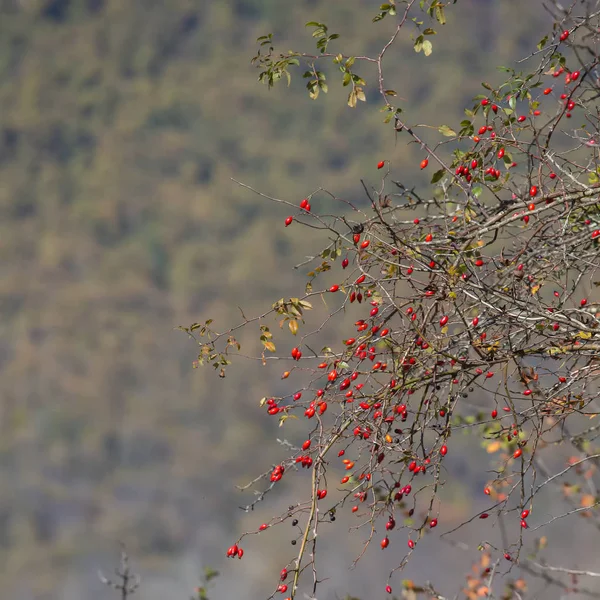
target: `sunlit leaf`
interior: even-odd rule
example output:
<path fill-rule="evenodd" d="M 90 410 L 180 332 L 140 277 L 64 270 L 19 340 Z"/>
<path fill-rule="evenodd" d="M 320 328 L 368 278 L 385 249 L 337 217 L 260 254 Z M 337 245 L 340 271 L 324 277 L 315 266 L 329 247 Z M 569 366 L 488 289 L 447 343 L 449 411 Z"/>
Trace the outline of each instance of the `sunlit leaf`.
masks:
<path fill-rule="evenodd" d="M 266 350 L 273 353 L 276 351 L 276 347 L 274 343 L 271 341 L 263 341 L 263 344 Z"/>
<path fill-rule="evenodd" d="M 487 453 L 491 454 L 496 452 L 500 450 L 502 446 L 501 442 L 497 440 L 494 440 L 487 445 L 486 449 Z"/>
<path fill-rule="evenodd" d="M 446 125 L 441 125 L 438 129 L 439 132 L 443 135 L 447 137 L 451 137 L 456 136 L 456 132 Z"/>

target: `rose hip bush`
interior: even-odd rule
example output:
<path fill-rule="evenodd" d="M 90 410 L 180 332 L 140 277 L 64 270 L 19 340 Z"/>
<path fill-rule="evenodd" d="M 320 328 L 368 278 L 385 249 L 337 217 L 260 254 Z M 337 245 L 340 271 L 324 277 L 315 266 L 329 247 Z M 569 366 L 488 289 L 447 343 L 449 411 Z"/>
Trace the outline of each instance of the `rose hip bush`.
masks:
<path fill-rule="evenodd" d="M 338 82 L 347 89 L 348 111 L 367 99 L 365 89 L 378 89 L 378 104 L 393 136 L 420 149 L 414 175 L 427 174 L 431 187 L 417 190 L 406 173 L 400 178 L 392 157 L 373 157 L 372 171 L 359 183 L 369 208 L 337 198 L 334 191 L 318 190 L 297 201 L 270 199 L 287 208 L 280 227 L 309 227 L 322 233 L 323 244 L 309 265 L 305 289 L 280 299 L 258 317 L 245 317 L 230 328 L 216 330 L 211 320 L 183 328 L 200 346 L 197 364 L 212 364 L 222 378 L 237 356 L 253 356 L 258 364 L 278 360 L 287 393 L 262 398 L 261 409 L 284 428 L 291 417 L 304 425 L 303 439 L 284 444 L 278 461 L 250 484 L 259 490 L 255 502 L 266 501 L 282 480 L 310 471 L 306 494 L 284 513 L 231 541 L 226 556 L 243 558 L 245 537 L 291 521 L 298 533 L 290 553 L 274 571 L 273 592 L 287 598 L 318 593 L 320 580 L 319 541 L 328 531 L 321 526 L 345 512 L 357 518 L 355 534 L 366 531 L 364 552 L 394 551 L 398 562 L 379 592 L 445 597 L 430 585 L 402 581 L 400 573 L 426 535 L 444 535 L 444 505 L 438 497 L 446 477 L 444 466 L 459 432 L 476 436 L 492 458 L 493 469 L 482 466 L 490 506 L 468 520 L 482 519 L 480 557 L 464 591 L 468 598 L 522 598 L 527 594 L 525 579 L 502 580 L 514 568 L 570 593 L 586 589 L 579 579 L 599 575 L 566 565 L 550 566 L 537 557 L 548 540 L 528 534 L 559 518 L 585 518 L 600 528 L 598 508 L 598 388 L 600 336 L 594 290 L 599 284 L 600 204 L 599 122 L 600 74 L 600 3 L 591 0 L 547 5 L 555 24 L 515 69 L 505 67 L 501 84 L 482 83 L 482 92 L 454 123 L 421 125 L 417 108 L 406 106 L 387 85 L 388 54 L 404 35 L 412 40 L 415 51 L 431 55 L 437 27 L 443 27 L 452 2 L 410 0 L 380 5 L 371 26 L 393 20 L 396 28 L 373 57 L 344 54 L 342 39 L 321 22 L 307 23 L 318 48 L 313 52 L 277 51 L 271 34 L 259 38 L 259 51 L 253 60 L 268 87 L 302 74 L 312 100 Z M 556 517 L 536 516 L 536 499 L 548 489 L 561 496 L 569 509 Z M 243 349 L 235 336 L 243 327 L 256 329 L 258 349 Z M 491 542 L 486 527 L 502 524 L 501 545 Z M 319 199 L 340 207 L 337 215 L 319 213 Z M 320 346 L 329 331 L 336 332 L 336 343 Z"/>

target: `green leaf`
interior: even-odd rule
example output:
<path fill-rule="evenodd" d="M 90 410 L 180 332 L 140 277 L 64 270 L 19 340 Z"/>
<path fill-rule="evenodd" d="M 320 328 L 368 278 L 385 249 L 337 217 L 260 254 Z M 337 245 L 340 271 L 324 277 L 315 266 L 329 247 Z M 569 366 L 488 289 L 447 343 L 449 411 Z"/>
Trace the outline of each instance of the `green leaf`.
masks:
<path fill-rule="evenodd" d="M 428 28 L 423 31 L 423 35 L 435 35 L 437 32 L 431 28 Z"/>
<path fill-rule="evenodd" d="M 291 305 L 289 309 L 289 314 L 292 315 L 296 317 L 301 317 L 302 315 L 301 309 L 299 308 L 295 305 Z"/>
<path fill-rule="evenodd" d="M 439 132 L 443 135 L 447 137 L 451 137 L 456 136 L 456 132 L 446 125 L 441 125 L 438 129 Z"/>
<path fill-rule="evenodd" d="M 445 169 L 440 169 L 434 173 L 431 179 L 432 184 L 436 183 L 441 180 L 445 173 Z"/>
<path fill-rule="evenodd" d="M 430 56 L 432 52 L 432 45 L 431 41 L 427 40 L 423 40 L 423 51 L 425 56 Z"/>
<path fill-rule="evenodd" d="M 546 35 L 537 45 L 538 50 L 540 50 L 544 48 L 548 40 L 548 36 Z"/>
<path fill-rule="evenodd" d="M 396 91 L 389 89 L 391 90 L 385 90 L 384 93 L 387 96 L 397 96 L 397 95 Z"/>

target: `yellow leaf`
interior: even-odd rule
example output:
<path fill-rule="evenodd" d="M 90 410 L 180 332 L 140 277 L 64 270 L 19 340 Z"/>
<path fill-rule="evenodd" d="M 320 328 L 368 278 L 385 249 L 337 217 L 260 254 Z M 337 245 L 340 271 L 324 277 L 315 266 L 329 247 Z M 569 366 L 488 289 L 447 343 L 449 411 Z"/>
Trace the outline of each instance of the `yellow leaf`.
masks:
<path fill-rule="evenodd" d="M 493 441 L 487 445 L 486 449 L 487 453 L 494 453 L 500 450 L 501 446 L 502 446 L 501 442 L 496 440 L 497 441 Z"/>
<path fill-rule="evenodd" d="M 285 414 L 280 417 L 279 426 L 280 427 L 282 427 L 285 421 L 290 418 L 295 419 L 299 418 L 298 417 L 294 415 L 289 414 Z"/>
<path fill-rule="evenodd" d="M 500 343 L 497 341 L 492 344 L 486 347 L 487 352 L 492 352 L 498 350 L 500 346 Z"/>
<path fill-rule="evenodd" d="M 531 294 L 534 295 L 538 292 L 541 287 L 539 284 L 535 284 L 537 285 L 532 286 L 531 290 Z"/>
<path fill-rule="evenodd" d="M 288 325 L 290 330 L 293 335 L 296 335 L 298 331 L 298 322 L 295 320 L 290 320 Z"/>
<path fill-rule="evenodd" d="M 270 352 L 275 352 L 276 350 L 275 344 L 273 342 L 269 341 L 263 341 L 263 344 L 266 350 L 267 350 Z"/>
<path fill-rule="evenodd" d="M 585 332 L 581 331 L 575 336 L 585 340 L 592 338 L 592 333 L 590 332 Z"/>
<path fill-rule="evenodd" d="M 590 494 L 583 494 L 580 501 L 580 505 L 583 509 L 583 507 L 588 507 L 592 508 L 596 503 L 596 499 L 594 495 Z"/>
<path fill-rule="evenodd" d="M 542 536 L 539 540 L 538 544 L 538 548 L 540 549 L 544 549 L 547 545 L 547 538 L 546 536 Z"/>
<path fill-rule="evenodd" d="M 519 590 L 523 592 L 527 591 L 527 584 L 525 580 L 521 578 L 515 581 L 515 587 Z"/>

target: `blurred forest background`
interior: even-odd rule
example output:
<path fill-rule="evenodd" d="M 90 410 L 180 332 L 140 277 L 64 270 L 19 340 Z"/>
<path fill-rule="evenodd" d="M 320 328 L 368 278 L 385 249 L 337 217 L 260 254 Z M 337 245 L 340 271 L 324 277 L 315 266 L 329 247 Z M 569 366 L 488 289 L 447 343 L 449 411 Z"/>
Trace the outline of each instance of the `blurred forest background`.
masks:
<path fill-rule="evenodd" d="M 225 550 L 241 531 L 254 529 L 301 492 L 292 479 L 283 485 L 275 502 L 248 515 L 237 508 L 247 501 L 234 488 L 269 467 L 282 453 L 275 440 L 280 431 L 257 405 L 280 373 L 241 361 L 221 381 L 211 369 L 192 370 L 196 346 L 175 327 L 212 317 L 218 330 L 239 318 L 238 305 L 252 315 L 279 298 L 302 293 L 304 274 L 291 268 L 308 254 L 302 229 L 282 227 L 287 212 L 230 181 L 232 177 L 275 196 L 296 202 L 319 186 L 358 203 L 365 203 L 358 179 L 376 177 L 375 164 L 383 158 L 392 159 L 395 178 L 410 186 L 427 183 L 418 170 L 418 151 L 396 142 L 373 101 L 349 110 L 342 87 L 330 82 L 330 94 L 311 102 L 299 72 L 289 89 L 282 85 L 271 92 L 257 83 L 257 72 L 250 64 L 258 36 L 272 31 L 280 49 L 315 50 L 305 22 L 318 19 L 343 36 L 338 47 L 357 53 L 377 52 L 393 23 L 371 24 L 380 2 L 363 0 L 0 0 L 0 384 L 0 590 L 10 600 L 97 599 L 114 597 L 98 580 L 97 570 L 112 571 L 122 540 L 143 577 L 142 599 L 189 598 L 204 566 L 223 567 Z M 483 80 L 502 81 L 496 66 L 530 54 L 550 23 L 540 0 L 460 0 L 447 11 L 448 22 L 435 38 L 432 57 L 416 54 L 406 37 L 387 58 L 387 65 L 411 121 L 456 125 Z M 244 560 L 227 563 L 214 597 L 265 598 L 291 548 L 284 531 L 248 543 Z M 349 543 L 346 525 L 335 531 L 327 565 L 337 594 L 362 594 L 392 563 L 376 563 L 358 578 L 345 570 L 360 549 L 360 537 Z M 464 518 L 479 501 L 484 478 L 472 475 L 477 452 L 449 457 L 451 473 L 445 522 Z M 441 545 L 412 562 L 408 575 L 437 579 L 426 567 L 446 555 L 437 573 L 459 587 L 470 560 Z M 262 465 L 246 449 L 264 446 Z M 333 207 L 313 202 L 313 211 Z"/>

